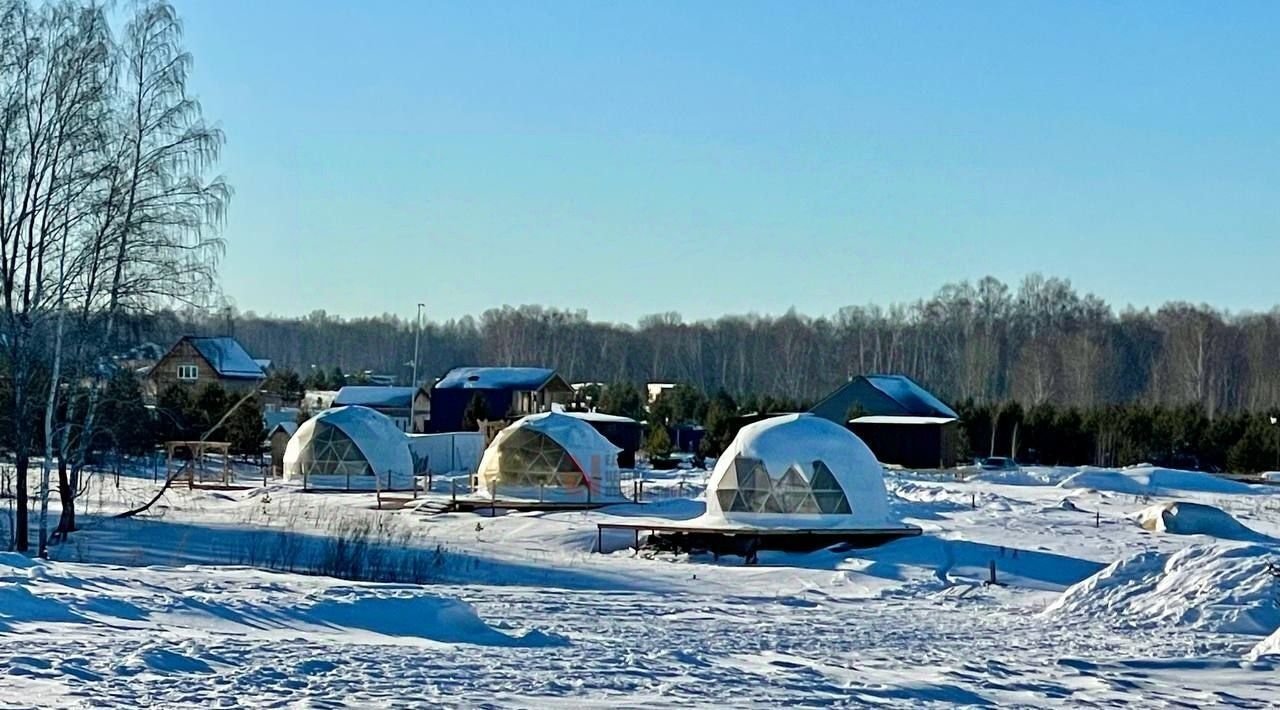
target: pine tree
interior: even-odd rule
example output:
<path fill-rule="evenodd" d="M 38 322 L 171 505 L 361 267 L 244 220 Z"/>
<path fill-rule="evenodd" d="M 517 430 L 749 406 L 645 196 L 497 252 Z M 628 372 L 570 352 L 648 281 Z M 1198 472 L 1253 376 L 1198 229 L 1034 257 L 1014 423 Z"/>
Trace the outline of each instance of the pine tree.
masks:
<path fill-rule="evenodd" d="M 651 458 L 662 458 L 668 456 L 672 450 L 672 442 L 665 425 L 658 423 L 651 423 L 649 433 L 646 440 L 645 450 Z"/>
<path fill-rule="evenodd" d="M 484 397 L 479 391 L 472 395 L 463 413 L 462 424 L 463 431 L 474 431 L 479 429 L 479 422 L 490 419 L 487 402 Z"/>
<path fill-rule="evenodd" d="M 639 421 L 645 418 L 644 398 L 637 386 L 629 382 L 622 382 L 606 386 L 600 396 L 599 410 L 605 413 L 628 417 Z"/>
<path fill-rule="evenodd" d="M 217 383 L 211 382 L 202 388 L 198 394 L 193 404 L 194 413 L 198 426 L 192 437 L 198 439 L 223 417 L 238 398 L 232 398 L 222 386 Z M 209 435 L 209 441 L 226 441 L 225 425 Z"/>
<path fill-rule="evenodd" d="M 102 447 L 114 449 L 127 454 L 139 454 L 148 450 L 154 445 L 155 433 L 145 406 L 140 384 L 132 371 L 122 369 L 117 371 L 107 383 L 100 405 L 100 415 L 103 425 L 94 443 Z"/>
<path fill-rule="evenodd" d="M 193 402 L 187 389 L 180 385 L 172 384 L 158 394 L 156 406 L 156 427 L 161 441 L 182 440 L 190 440 L 197 437 L 193 435 L 197 424 Z"/>
<path fill-rule="evenodd" d="M 261 403 L 258 398 L 254 397 L 243 403 L 231 414 L 225 425 L 227 440 L 231 445 L 232 453 L 248 455 L 260 454 L 266 434 L 264 424 Z"/>

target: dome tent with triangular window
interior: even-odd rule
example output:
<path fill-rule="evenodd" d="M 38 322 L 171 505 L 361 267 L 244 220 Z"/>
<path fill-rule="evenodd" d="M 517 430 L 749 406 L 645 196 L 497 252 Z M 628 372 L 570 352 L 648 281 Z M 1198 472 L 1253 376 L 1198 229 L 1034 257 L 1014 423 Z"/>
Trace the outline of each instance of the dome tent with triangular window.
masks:
<path fill-rule="evenodd" d="M 359 406 L 329 408 L 300 425 L 287 444 L 283 459 L 285 481 L 301 483 L 310 488 L 386 490 L 397 489 L 407 490 L 413 486 L 414 465 L 405 434 L 390 418 L 374 410 Z"/>
<path fill-rule="evenodd" d="M 708 483 L 706 511 L 699 522 L 713 526 L 785 527 L 877 529 L 902 527 L 891 522 L 882 467 L 865 444 L 850 431 L 825 419 L 807 414 L 792 414 L 764 420 L 744 427 L 718 461 Z"/>
<path fill-rule="evenodd" d="M 477 493 L 484 496 L 569 501 L 585 501 L 622 500 L 617 461 L 618 448 L 584 420 L 554 411 L 524 417 L 498 433 L 483 454 L 477 472 Z"/>

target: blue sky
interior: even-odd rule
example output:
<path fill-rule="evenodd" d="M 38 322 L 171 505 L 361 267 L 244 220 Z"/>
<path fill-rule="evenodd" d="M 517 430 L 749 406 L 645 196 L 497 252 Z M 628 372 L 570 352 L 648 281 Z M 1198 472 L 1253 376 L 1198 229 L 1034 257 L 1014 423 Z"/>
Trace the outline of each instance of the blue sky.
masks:
<path fill-rule="evenodd" d="M 949 282 L 991 274 L 1013 283 L 1032 270 L 1064 277 L 1120 306 L 1187 300 L 1238 310 L 1264 310 L 1280 302 L 1280 83 L 1280 3 L 951 2 L 486 3 L 176 0 L 196 63 L 190 86 L 229 137 L 221 170 L 234 186 L 222 286 L 239 309 L 293 316 L 319 309 L 348 316 L 412 312 L 421 300 L 434 320 L 522 302 L 585 309 L 593 319 L 633 321 L 643 314 L 675 310 L 692 319 L 744 312 L 830 314 L 843 305 L 914 300 Z"/>

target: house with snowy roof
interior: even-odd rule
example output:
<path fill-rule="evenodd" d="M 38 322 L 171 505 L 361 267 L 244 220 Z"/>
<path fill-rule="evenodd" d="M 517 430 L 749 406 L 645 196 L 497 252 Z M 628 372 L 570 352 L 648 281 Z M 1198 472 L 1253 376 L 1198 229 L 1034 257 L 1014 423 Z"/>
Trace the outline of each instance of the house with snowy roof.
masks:
<path fill-rule="evenodd" d="M 331 402 L 331 407 L 360 406 L 375 410 L 390 418 L 405 433 L 425 433 L 428 422 L 431 417 L 431 401 L 430 394 L 426 388 L 405 386 L 360 386 L 348 385 L 339 390 Z"/>
<path fill-rule="evenodd" d="M 431 411 L 430 430 L 436 432 L 462 431 L 464 415 L 472 400 L 477 398 L 482 402 L 486 421 L 514 420 L 527 415 L 551 411 L 551 404 L 564 404 L 572 400 L 573 390 L 569 383 L 553 369 L 534 367 L 461 367 L 451 370 L 435 384 L 431 391 Z"/>
<path fill-rule="evenodd" d="M 849 428 L 862 439 L 882 463 L 896 464 L 910 468 L 947 468 L 956 465 L 958 444 L 958 416 L 955 411 L 909 377 L 896 374 L 872 374 L 853 378 L 813 406 L 808 412 Z"/>
<path fill-rule="evenodd" d="M 148 392 L 153 396 L 173 385 L 187 387 L 195 391 L 209 383 L 216 383 L 231 391 L 243 392 L 258 388 L 268 375 L 261 362 L 253 358 L 235 338 L 227 336 L 209 337 L 184 336 L 167 351 L 147 372 Z"/>

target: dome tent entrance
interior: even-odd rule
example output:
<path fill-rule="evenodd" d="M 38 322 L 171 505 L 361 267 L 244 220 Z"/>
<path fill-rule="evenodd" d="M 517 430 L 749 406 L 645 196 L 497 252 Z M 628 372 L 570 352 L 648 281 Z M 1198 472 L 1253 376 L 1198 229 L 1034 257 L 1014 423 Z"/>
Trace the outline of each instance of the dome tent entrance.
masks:
<path fill-rule="evenodd" d="M 585 421 L 556 411 L 524 417 L 500 432 L 483 454 L 477 473 L 477 492 L 487 496 L 503 496 L 559 500 L 588 500 L 621 499 L 617 455 L 620 450 Z"/>
<path fill-rule="evenodd" d="M 306 488 L 387 490 L 410 489 L 414 483 L 414 464 L 405 435 L 390 418 L 373 410 L 358 406 L 330 408 L 300 425 L 287 444 L 283 459 L 285 481 L 302 483 Z"/>

